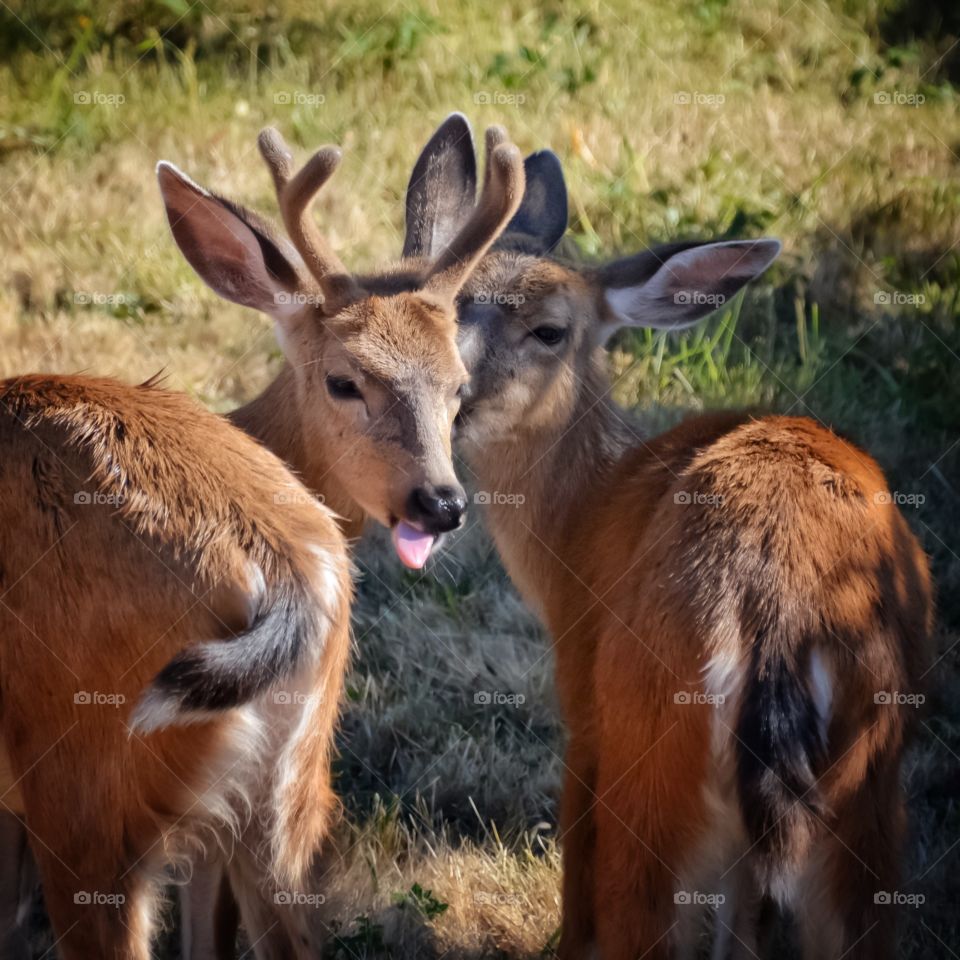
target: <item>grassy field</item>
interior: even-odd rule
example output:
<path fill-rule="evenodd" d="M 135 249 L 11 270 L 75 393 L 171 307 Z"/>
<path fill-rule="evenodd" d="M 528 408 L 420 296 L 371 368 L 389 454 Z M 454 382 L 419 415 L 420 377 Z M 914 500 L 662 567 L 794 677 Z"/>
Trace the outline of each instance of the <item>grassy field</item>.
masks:
<path fill-rule="evenodd" d="M 348 266 L 358 268 L 396 257 L 402 245 L 402 194 L 418 149 L 449 110 L 465 110 L 476 127 L 501 121 L 524 151 L 550 146 L 561 156 L 570 186 L 572 217 L 564 253 L 587 260 L 678 237 L 776 235 L 786 243 L 783 258 L 745 298 L 686 337 L 621 334 L 612 353 L 617 396 L 658 427 L 703 408 L 749 405 L 809 414 L 867 447 L 885 468 L 933 562 L 939 590 L 938 654 L 918 738 L 904 770 L 912 809 L 910 855 L 902 890 L 925 899 L 904 914 L 902 957 L 959 956 L 960 718 L 957 642 L 960 630 L 960 185 L 960 16 L 950 4 L 902 0 L 649 0 L 476 4 L 463 0 L 191 2 L 187 0 L 0 0 L 0 376 L 38 370 L 111 374 L 133 381 L 165 369 L 169 383 L 224 411 L 261 390 L 282 362 L 266 319 L 221 302 L 196 279 L 169 239 L 153 174 L 157 159 L 171 159 L 200 181 L 269 214 L 274 196 L 253 144 L 259 127 L 271 122 L 303 150 L 330 141 L 345 146 L 346 160 L 318 204 L 318 217 Z M 548 642 L 507 582 L 475 513 L 468 531 L 420 577 L 404 573 L 374 538 L 361 546 L 355 658 L 343 723 L 338 781 L 349 814 L 342 828 L 343 862 L 329 895 L 339 929 L 330 957 L 535 957 L 550 949 L 559 920 L 555 827 L 562 737 L 553 697 Z M 510 706 L 483 703 L 485 690 L 516 694 Z M 38 956 L 50 937 L 38 928 Z"/>

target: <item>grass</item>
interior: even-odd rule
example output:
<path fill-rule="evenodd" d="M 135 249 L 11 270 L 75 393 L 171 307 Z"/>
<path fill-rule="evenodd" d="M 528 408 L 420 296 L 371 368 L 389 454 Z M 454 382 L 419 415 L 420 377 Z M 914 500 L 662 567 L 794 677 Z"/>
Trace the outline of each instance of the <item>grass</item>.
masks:
<path fill-rule="evenodd" d="M 90 371 L 135 380 L 165 368 L 170 382 L 218 410 L 228 409 L 262 389 L 281 363 L 267 321 L 218 300 L 195 279 L 168 237 L 151 169 L 159 158 L 172 159 L 202 182 L 269 213 L 273 194 L 253 148 L 257 129 L 272 122 L 303 149 L 331 141 L 346 147 L 346 161 L 318 204 L 318 218 L 350 267 L 394 258 L 402 245 L 402 191 L 419 147 L 448 110 L 466 110 L 474 125 L 503 121 L 525 151 L 550 145 L 564 161 L 573 207 L 565 253 L 589 259 L 671 238 L 773 234 L 785 240 L 785 254 L 762 285 L 686 337 L 623 332 L 611 352 L 618 397 L 660 427 L 695 409 L 748 405 L 814 415 L 870 449 L 911 504 L 903 509 L 932 557 L 940 595 L 940 652 L 918 738 L 904 770 L 912 815 L 906 889 L 927 899 L 905 915 L 901 956 L 915 958 L 960 952 L 956 863 L 960 595 L 957 488 L 960 475 L 960 103 L 956 13 L 951 6 L 887 0 L 641 0 L 588 0 L 580 5 L 401 0 L 389 6 L 280 0 L 214 4 L 184 0 L 27 0 L 0 6 L 0 376 L 29 370 Z M 562 734 L 552 693 L 548 640 L 514 594 L 475 518 L 472 527 L 425 577 L 402 573 L 373 538 L 360 551 L 362 578 L 337 780 L 349 813 L 343 828 L 344 861 L 330 894 L 338 929 L 332 957 L 533 957 L 550 948 L 558 921 L 556 810 Z M 514 694 L 511 703 L 483 703 L 479 693 Z"/>

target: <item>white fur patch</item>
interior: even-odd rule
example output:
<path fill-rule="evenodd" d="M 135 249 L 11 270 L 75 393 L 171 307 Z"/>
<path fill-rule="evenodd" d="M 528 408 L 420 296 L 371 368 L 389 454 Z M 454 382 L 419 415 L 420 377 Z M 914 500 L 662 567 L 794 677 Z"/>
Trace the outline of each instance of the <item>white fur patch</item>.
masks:
<path fill-rule="evenodd" d="M 827 736 L 830 724 L 833 693 L 833 682 L 831 672 L 823 655 L 819 649 L 814 649 L 810 658 L 810 685 L 818 717 L 819 731 L 823 742 L 827 743 Z"/>

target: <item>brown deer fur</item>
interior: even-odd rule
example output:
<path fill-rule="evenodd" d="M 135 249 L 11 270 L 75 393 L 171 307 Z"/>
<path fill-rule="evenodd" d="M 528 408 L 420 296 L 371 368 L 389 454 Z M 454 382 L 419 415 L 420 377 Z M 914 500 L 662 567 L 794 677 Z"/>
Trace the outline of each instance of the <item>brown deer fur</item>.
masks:
<path fill-rule="evenodd" d="M 211 820 L 210 807 L 241 830 L 236 839 L 266 894 L 281 885 L 296 890 L 330 819 L 329 751 L 347 650 L 348 578 L 342 535 L 324 509 L 270 455 L 230 426 L 151 384 L 131 389 L 112 382 L 65 378 L 21 378 L 4 385 L 0 478 L 8 485 L 3 518 L 5 605 L 3 697 L 4 736 L 15 783 L 5 784 L 7 800 L 19 789 L 64 956 L 147 957 L 151 884 L 169 853 L 176 827 Z M 451 241 L 456 263 L 444 255 L 371 278 L 350 278 L 307 218 L 308 201 L 331 173 L 339 155 L 326 147 L 294 178 L 280 136 L 269 131 L 260 138 L 294 247 L 254 215 L 201 189 L 167 164 L 158 171 L 174 235 L 193 267 L 222 295 L 273 315 L 288 362 L 276 383 L 232 419 L 289 461 L 317 496 L 344 515 L 346 532 L 354 534 L 367 516 L 432 543 L 436 535 L 459 524 L 464 502 L 450 465 L 449 433 L 464 372 L 454 345 L 456 293 L 521 201 L 524 173 L 517 150 L 493 132 L 486 188 L 476 213 Z M 196 642 L 245 629 L 258 594 L 284 573 L 290 590 L 332 605 L 322 657 L 314 663 L 292 642 L 272 659 L 237 666 L 211 682 L 203 655 L 218 657 L 227 647 Z M 99 691 L 108 677 L 123 705 L 117 711 L 79 710 L 67 696 L 79 682 Z M 333 573 L 322 583 L 312 582 L 323 555 L 311 551 L 306 516 L 330 539 Z M 108 501 L 93 508 L 71 500 L 79 478 L 96 480 Z M 72 902 L 79 880 L 100 894 L 123 897 L 121 906 Z M 55 665 L 27 653 L 30 639 L 57 637 Z M 299 517 L 301 538 L 280 542 L 281 516 Z M 76 525 L 83 555 L 61 549 L 59 538 Z M 281 572 L 258 537 L 291 555 Z M 92 589 L 115 588 L 116 601 L 89 602 Z M 129 707 L 164 663 L 134 715 L 131 734 Z M 262 696 L 285 679 L 286 703 Z M 216 589 L 201 610 L 191 590 Z M 106 766 L 103 776 L 92 775 L 93 757 Z M 217 716 L 224 708 L 250 702 L 254 706 Z M 300 549 L 307 551 L 308 568 L 296 567 Z"/>
<path fill-rule="evenodd" d="M 892 955 L 892 907 L 874 903 L 875 893 L 896 889 L 903 812 L 897 777 L 909 707 L 874 702 L 880 692 L 915 693 L 931 625 L 931 591 L 925 558 L 889 495 L 882 473 L 869 456 L 810 419 L 723 414 L 700 416 L 652 440 L 610 402 L 599 328 L 609 316 L 602 273 L 582 274 L 542 261 L 495 253 L 472 282 L 475 289 L 522 295 L 521 307 L 463 326 L 464 354 L 474 379 L 461 444 L 480 489 L 522 496 L 522 505 L 491 504 L 488 523 L 513 580 L 555 636 L 558 687 L 569 736 L 561 817 L 564 852 L 562 957 L 582 958 L 595 943 L 603 960 L 669 957 L 691 936 L 684 894 L 730 892 L 741 859 L 750 867 L 742 910 L 749 910 L 755 889 L 798 911 L 807 958 L 879 958 Z M 751 956 L 751 930 L 734 918 L 736 937 L 732 956 Z M 540 345 L 531 331 L 551 325 L 566 331 L 559 347 Z M 639 263 L 634 282 L 642 284 L 656 265 Z M 653 254 L 657 266 L 671 261 L 667 251 Z M 697 284 L 715 290 L 723 275 Z"/>
<path fill-rule="evenodd" d="M 134 388 L 105 379 L 32 376 L 0 383 L 0 634 L 3 638 L 0 686 L 4 742 L 16 780 L 3 784 L 6 809 L 23 814 L 43 877 L 47 904 L 64 958 L 147 957 L 151 888 L 165 859 L 184 850 L 183 842 L 208 822 L 236 823 L 243 803 L 261 777 L 267 782 L 274 812 L 267 860 L 282 878 L 295 877 L 325 831 L 335 804 L 328 784 L 308 774 L 327 765 L 348 646 L 349 571 L 344 542 L 333 518 L 275 458 L 242 433 L 183 397 L 148 383 Z M 325 698 L 317 704 L 312 731 L 290 744 L 287 776 L 276 780 L 260 764 L 259 742 L 269 733 L 253 707 L 141 736 L 129 728 L 130 709 L 161 667 L 197 640 L 235 637 L 292 589 L 292 606 L 305 608 L 310 623 L 302 639 L 316 651 L 303 662 Z"/>
<path fill-rule="evenodd" d="M 259 142 L 276 184 L 280 207 L 294 250 L 259 217 L 206 193 L 170 168 L 161 167 L 160 179 L 174 237 L 199 274 L 220 294 L 273 315 L 288 361 L 277 380 L 257 399 L 232 415 L 232 420 L 286 461 L 341 519 L 344 533 L 355 537 L 368 516 L 396 529 L 399 520 L 423 526 L 423 517 L 409 517 L 410 491 L 422 486 L 459 490 L 450 460 L 450 431 L 465 373 L 454 345 L 454 303 L 459 289 L 516 210 L 523 196 L 523 170 L 518 152 L 499 128 L 490 128 L 488 139 L 486 185 L 476 209 L 431 256 L 409 257 L 379 274 L 350 277 L 305 213 L 311 190 L 328 179 L 338 159 L 334 150 L 325 147 L 295 176 L 280 136 L 268 130 Z M 258 956 L 313 956 L 322 933 L 312 929 L 314 907 L 275 902 L 277 892 L 291 893 L 289 886 L 278 890 L 259 853 L 259 820 L 253 817 L 231 859 L 228 872 Z M 191 956 L 232 956 L 232 938 L 214 927 L 210 894 L 220 865 L 211 857 L 197 868 L 206 874 L 187 894 L 191 922 L 187 934 Z M 331 376 L 349 378 L 362 394 L 362 400 L 337 400 L 325 386 Z M 223 253 L 240 234 L 246 242 L 232 258 Z M 302 883 L 311 891 L 321 882 L 319 875 Z M 309 689 L 290 693 L 291 699 L 309 698 Z M 253 263 L 264 249 L 267 270 Z M 459 516 L 437 532 L 458 524 Z"/>
<path fill-rule="evenodd" d="M 490 253 L 462 293 L 460 347 L 472 378 L 462 411 L 460 445 L 478 488 L 488 493 L 487 521 L 511 577 L 554 635 L 558 691 L 569 737 L 560 817 L 564 862 L 561 956 L 567 960 L 693 957 L 697 945 L 698 897 L 719 903 L 714 958 L 757 956 L 757 904 L 762 894 L 795 911 L 808 960 L 872 960 L 894 956 L 893 908 L 876 895 L 896 888 L 904 817 L 897 773 L 932 629 L 932 598 L 926 558 L 893 501 L 880 468 L 866 453 L 809 418 L 722 413 L 694 417 L 659 437 L 648 438 L 635 420 L 611 401 L 603 342 L 623 324 L 681 329 L 711 312 L 767 267 L 780 250 L 776 241 L 671 244 L 596 268 L 575 270 L 543 258 L 538 233 L 566 203 L 556 174 L 513 251 Z M 470 148 L 463 139 L 430 145 L 419 163 L 449 172 L 436 189 L 448 192 L 444 208 L 455 219 L 473 185 L 454 182 L 469 160 L 426 156 Z M 408 236 L 430 235 L 416 224 Z"/>

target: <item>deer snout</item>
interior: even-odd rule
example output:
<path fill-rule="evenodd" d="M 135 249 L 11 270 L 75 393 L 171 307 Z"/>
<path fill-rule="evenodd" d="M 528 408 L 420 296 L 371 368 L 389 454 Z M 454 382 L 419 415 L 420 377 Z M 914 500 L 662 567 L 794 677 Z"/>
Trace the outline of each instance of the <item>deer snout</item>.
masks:
<path fill-rule="evenodd" d="M 407 511 L 408 519 L 421 525 L 426 532 L 438 535 L 458 528 L 463 521 L 467 506 L 467 501 L 464 489 L 457 484 L 437 485 L 426 483 L 412 490 L 407 500 Z"/>

